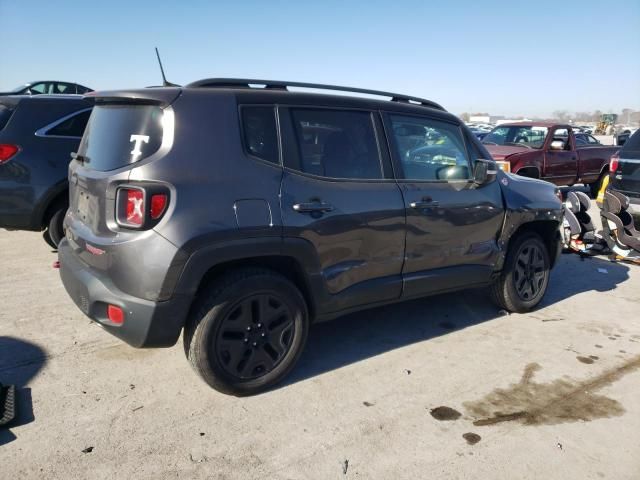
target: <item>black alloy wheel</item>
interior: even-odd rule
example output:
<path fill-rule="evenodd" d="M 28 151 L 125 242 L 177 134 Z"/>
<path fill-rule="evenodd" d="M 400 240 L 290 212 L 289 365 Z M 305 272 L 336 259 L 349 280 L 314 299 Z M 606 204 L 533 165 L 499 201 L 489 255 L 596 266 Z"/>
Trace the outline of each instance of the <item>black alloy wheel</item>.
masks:
<path fill-rule="evenodd" d="M 525 301 L 529 301 L 537 297 L 543 288 L 548 272 L 545 268 L 545 262 L 542 250 L 538 244 L 532 243 L 528 243 L 523 245 L 517 256 L 513 278 L 516 290 L 521 299 Z"/>
<path fill-rule="evenodd" d="M 294 321 L 293 314 L 283 299 L 272 293 L 256 293 L 241 300 L 229 310 L 228 314 L 223 318 L 214 341 L 214 350 L 222 367 L 226 373 L 233 377 L 244 380 L 254 379 L 269 373 L 281 362 L 291 346 L 294 333 Z"/>

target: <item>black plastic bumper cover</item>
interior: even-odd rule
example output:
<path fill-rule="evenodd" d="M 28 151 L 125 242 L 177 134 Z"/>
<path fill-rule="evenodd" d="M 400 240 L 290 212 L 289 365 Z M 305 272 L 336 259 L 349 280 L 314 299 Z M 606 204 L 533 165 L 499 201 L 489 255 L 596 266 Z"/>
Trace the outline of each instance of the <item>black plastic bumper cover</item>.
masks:
<path fill-rule="evenodd" d="M 169 347 L 175 344 L 181 332 L 192 298 L 185 295 L 177 295 L 168 301 L 155 302 L 128 295 L 115 287 L 109 279 L 98 271 L 84 264 L 72 251 L 66 239 L 62 239 L 58 251 L 61 278 L 67 292 L 80 310 L 110 333 L 132 346 L 140 348 L 149 347 Z M 116 325 L 109 321 L 107 313 L 108 304 L 122 307 L 125 314 L 124 324 Z"/>

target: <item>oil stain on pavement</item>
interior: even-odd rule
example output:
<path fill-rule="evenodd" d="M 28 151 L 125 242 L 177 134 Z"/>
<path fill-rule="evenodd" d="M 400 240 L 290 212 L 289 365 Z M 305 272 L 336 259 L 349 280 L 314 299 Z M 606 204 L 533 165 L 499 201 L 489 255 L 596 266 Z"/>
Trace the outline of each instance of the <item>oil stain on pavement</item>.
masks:
<path fill-rule="evenodd" d="M 469 445 L 474 445 L 480 441 L 481 440 L 481 436 L 477 434 L 470 432 L 466 433 L 461 436 L 466 440 Z"/>
<path fill-rule="evenodd" d="M 430 410 L 430 414 L 436 419 L 440 421 L 447 421 L 456 420 L 461 417 L 461 413 L 454 409 L 446 406 L 440 406 Z"/>
<path fill-rule="evenodd" d="M 518 421 L 525 425 L 552 425 L 570 422 L 585 421 L 622 415 L 626 411 L 618 401 L 595 393 L 599 390 L 617 381 L 626 375 L 640 368 L 640 356 L 637 356 L 615 368 L 609 369 L 594 377 L 585 380 L 559 379 L 546 383 L 537 383 L 533 381 L 534 374 L 541 369 L 540 364 L 532 363 L 527 365 L 519 382 L 506 388 L 499 388 L 477 401 L 463 403 L 470 416 L 476 419 L 473 424 L 477 426 L 491 425 L 508 421 Z"/>

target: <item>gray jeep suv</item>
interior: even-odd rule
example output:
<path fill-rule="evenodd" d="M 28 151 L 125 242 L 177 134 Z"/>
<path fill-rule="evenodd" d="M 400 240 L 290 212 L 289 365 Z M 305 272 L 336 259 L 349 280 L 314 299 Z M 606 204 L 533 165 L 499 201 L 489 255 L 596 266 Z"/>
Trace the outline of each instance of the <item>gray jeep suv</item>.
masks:
<path fill-rule="evenodd" d="M 332 86 L 258 80 L 208 79 L 184 86 L 95 93 L 95 105 L 78 151 L 69 167 L 70 207 L 65 220 L 66 237 L 59 246 L 60 273 L 67 291 L 81 310 L 108 331 L 136 347 L 166 347 L 174 345 L 183 331 L 185 353 L 194 368 L 210 386 L 227 393 L 246 396 L 268 388 L 287 376 L 302 352 L 310 322 L 332 319 L 349 312 L 438 293 L 487 285 L 500 308 L 520 312 L 536 307 L 545 293 L 551 269 L 560 250 L 558 229 L 563 211 L 556 187 L 548 183 L 498 172 L 488 153 L 458 118 L 431 101 L 397 94 Z M 375 99 L 288 91 L 290 86 L 366 93 L 391 99 Z"/>

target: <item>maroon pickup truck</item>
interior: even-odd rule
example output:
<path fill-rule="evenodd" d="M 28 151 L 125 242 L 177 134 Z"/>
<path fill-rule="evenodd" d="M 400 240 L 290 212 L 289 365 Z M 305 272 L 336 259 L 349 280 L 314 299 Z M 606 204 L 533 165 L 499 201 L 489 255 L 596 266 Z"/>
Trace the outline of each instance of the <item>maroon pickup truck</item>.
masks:
<path fill-rule="evenodd" d="M 596 195 L 604 178 L 608 173 L 610 157 L 621 147 L 597 145 L 577 145 L 571 126 L 544 122 L 519 122 L 510 124 L 503 124 L 494 128 L 482 141 L 493 157 L 503 169 L 524 176 L 543 179 L 558 185 L 572 185 L 578 183 L 589 185 L 593 194 Z"/>

